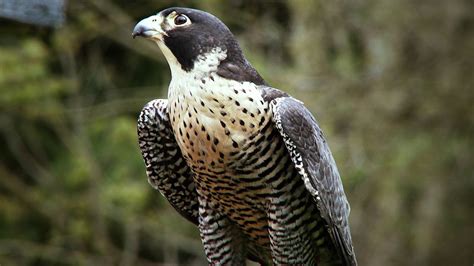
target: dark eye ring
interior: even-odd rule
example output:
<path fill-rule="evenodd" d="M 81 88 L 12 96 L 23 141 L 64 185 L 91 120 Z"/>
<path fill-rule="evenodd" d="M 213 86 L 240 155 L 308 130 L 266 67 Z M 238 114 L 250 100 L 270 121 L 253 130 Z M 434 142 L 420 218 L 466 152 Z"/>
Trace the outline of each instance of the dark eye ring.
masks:
<path fill-rule="evenodd" d="M 174 23 L 177 25 L 181 25 L 185 24 L 188 20 L 188 18 L 184 15 L 179 15 L 174 19 Z"/>

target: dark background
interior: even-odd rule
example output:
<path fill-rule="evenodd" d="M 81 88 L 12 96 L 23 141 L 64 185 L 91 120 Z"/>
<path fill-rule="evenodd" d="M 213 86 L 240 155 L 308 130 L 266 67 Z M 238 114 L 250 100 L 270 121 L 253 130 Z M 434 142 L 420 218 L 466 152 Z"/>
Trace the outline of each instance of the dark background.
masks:
<path fill-rule="evenodd" d="M 304 101 L 316 116 L 326 135 L 339 167 L 352 209 L 350 219 L 355 249 L 361 265 L 473 265 L 474 259 L 474 2 L 470 0 L 432 1 L 387 0 L 369 1 L 259 1 L 241 0 L 169 1 L 81 0 L 66 3 L 64 24 L 55 28 L 25 24 L 4 18 L 0 22 L 0 265 L 130 265 L 205 264 L 205 259 L 196 228 L 179 216 L 148 183 L 137 143 L 136 118 L 142 106 L 151 99 L 166 96 L 170 75 L 169 69 L 157 46 L 143 39 L 133 40 L 130 33 L 136 22 L 165 8 L 176 5 L 200 8 L 219 16 L 237 36 L 247 57 L 269 83 Z"/>

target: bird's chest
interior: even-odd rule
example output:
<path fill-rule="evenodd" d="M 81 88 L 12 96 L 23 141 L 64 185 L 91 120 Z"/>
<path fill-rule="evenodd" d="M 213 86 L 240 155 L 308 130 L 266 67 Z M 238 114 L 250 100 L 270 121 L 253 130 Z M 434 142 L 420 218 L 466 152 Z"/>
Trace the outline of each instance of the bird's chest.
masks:
<path fill-rule="evenodd" d="M 185 158 L 190 166 L 196 174 L 198 191 L 202 194 L 212 194 L 217 197 L 224 195 L 227 190 L 235 189 L 235 186 L 242 184 L 239 180 L 240 170 L 246 167 L 245 163 L 242 159 L 244 153 L 248 153 L 256 146 L 254 141 L 264 126 L 268 123 L 271 115 L 268 103 L 264 101 L 257 87 L 251 83 L 227 81 L 217 76 L 211 76 L 204 78 L 183 82 L 175 82 L 170 85 L 169 102 L 169 112 L 174 133 Z M 265 145 L 263 142 L 258 145 Z"/>

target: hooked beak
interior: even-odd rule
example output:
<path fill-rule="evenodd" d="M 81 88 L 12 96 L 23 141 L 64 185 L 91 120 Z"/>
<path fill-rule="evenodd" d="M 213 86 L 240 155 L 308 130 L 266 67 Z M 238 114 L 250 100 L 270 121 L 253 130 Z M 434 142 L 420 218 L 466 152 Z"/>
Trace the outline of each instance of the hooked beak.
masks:
<path fill-rule="evenodd" d="M 161 25 L 163 21 L 163 17 L 159 15 L 154 15 L 144 19 L 137 23 L 133 30 L 132 35 L 133 38 L 140 36 L 146 38 L 148 38 L 162 40 L 162 37 L 168 35 L 162 30 Z"/>

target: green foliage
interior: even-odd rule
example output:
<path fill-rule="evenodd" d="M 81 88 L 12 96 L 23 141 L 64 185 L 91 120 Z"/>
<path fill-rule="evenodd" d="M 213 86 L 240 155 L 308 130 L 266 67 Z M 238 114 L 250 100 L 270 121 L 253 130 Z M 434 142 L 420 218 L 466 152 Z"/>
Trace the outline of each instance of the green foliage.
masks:
<path fill-rule="evenodd" d="M 0 265 L 144 265 L 158 263 L 205 264 L 205 259 L 196 228 L 179 216 L 159 193 L 148 185 L 136 138 L 136 117 L 142 106 L 152 98 L 165 97 L 170 75 L 168 67 L 156 46 L 143 40 L 132 40 L 130 34 L 135 22 L 168 6 L 190 6 L 204 9 L 217 15 L 236 33 L 247 57 L 269 83 L 303 100 L 313 112 L 324 130 L 338 164 L 352 208 L 351 221 L 355 248 L 361 265 L 470 265 L 474 260 L 472 238 L 474 234 L 474 168 L 473 163 L 474 107 L 474 17 L 473 6 L 470 0 L 438 1 L 264 1 L 171 1 L 165 2 L 88 1 L 68 1 L 66 24 L 59 29 L 48 29 L 2 20 L 0 48 Z"/>

